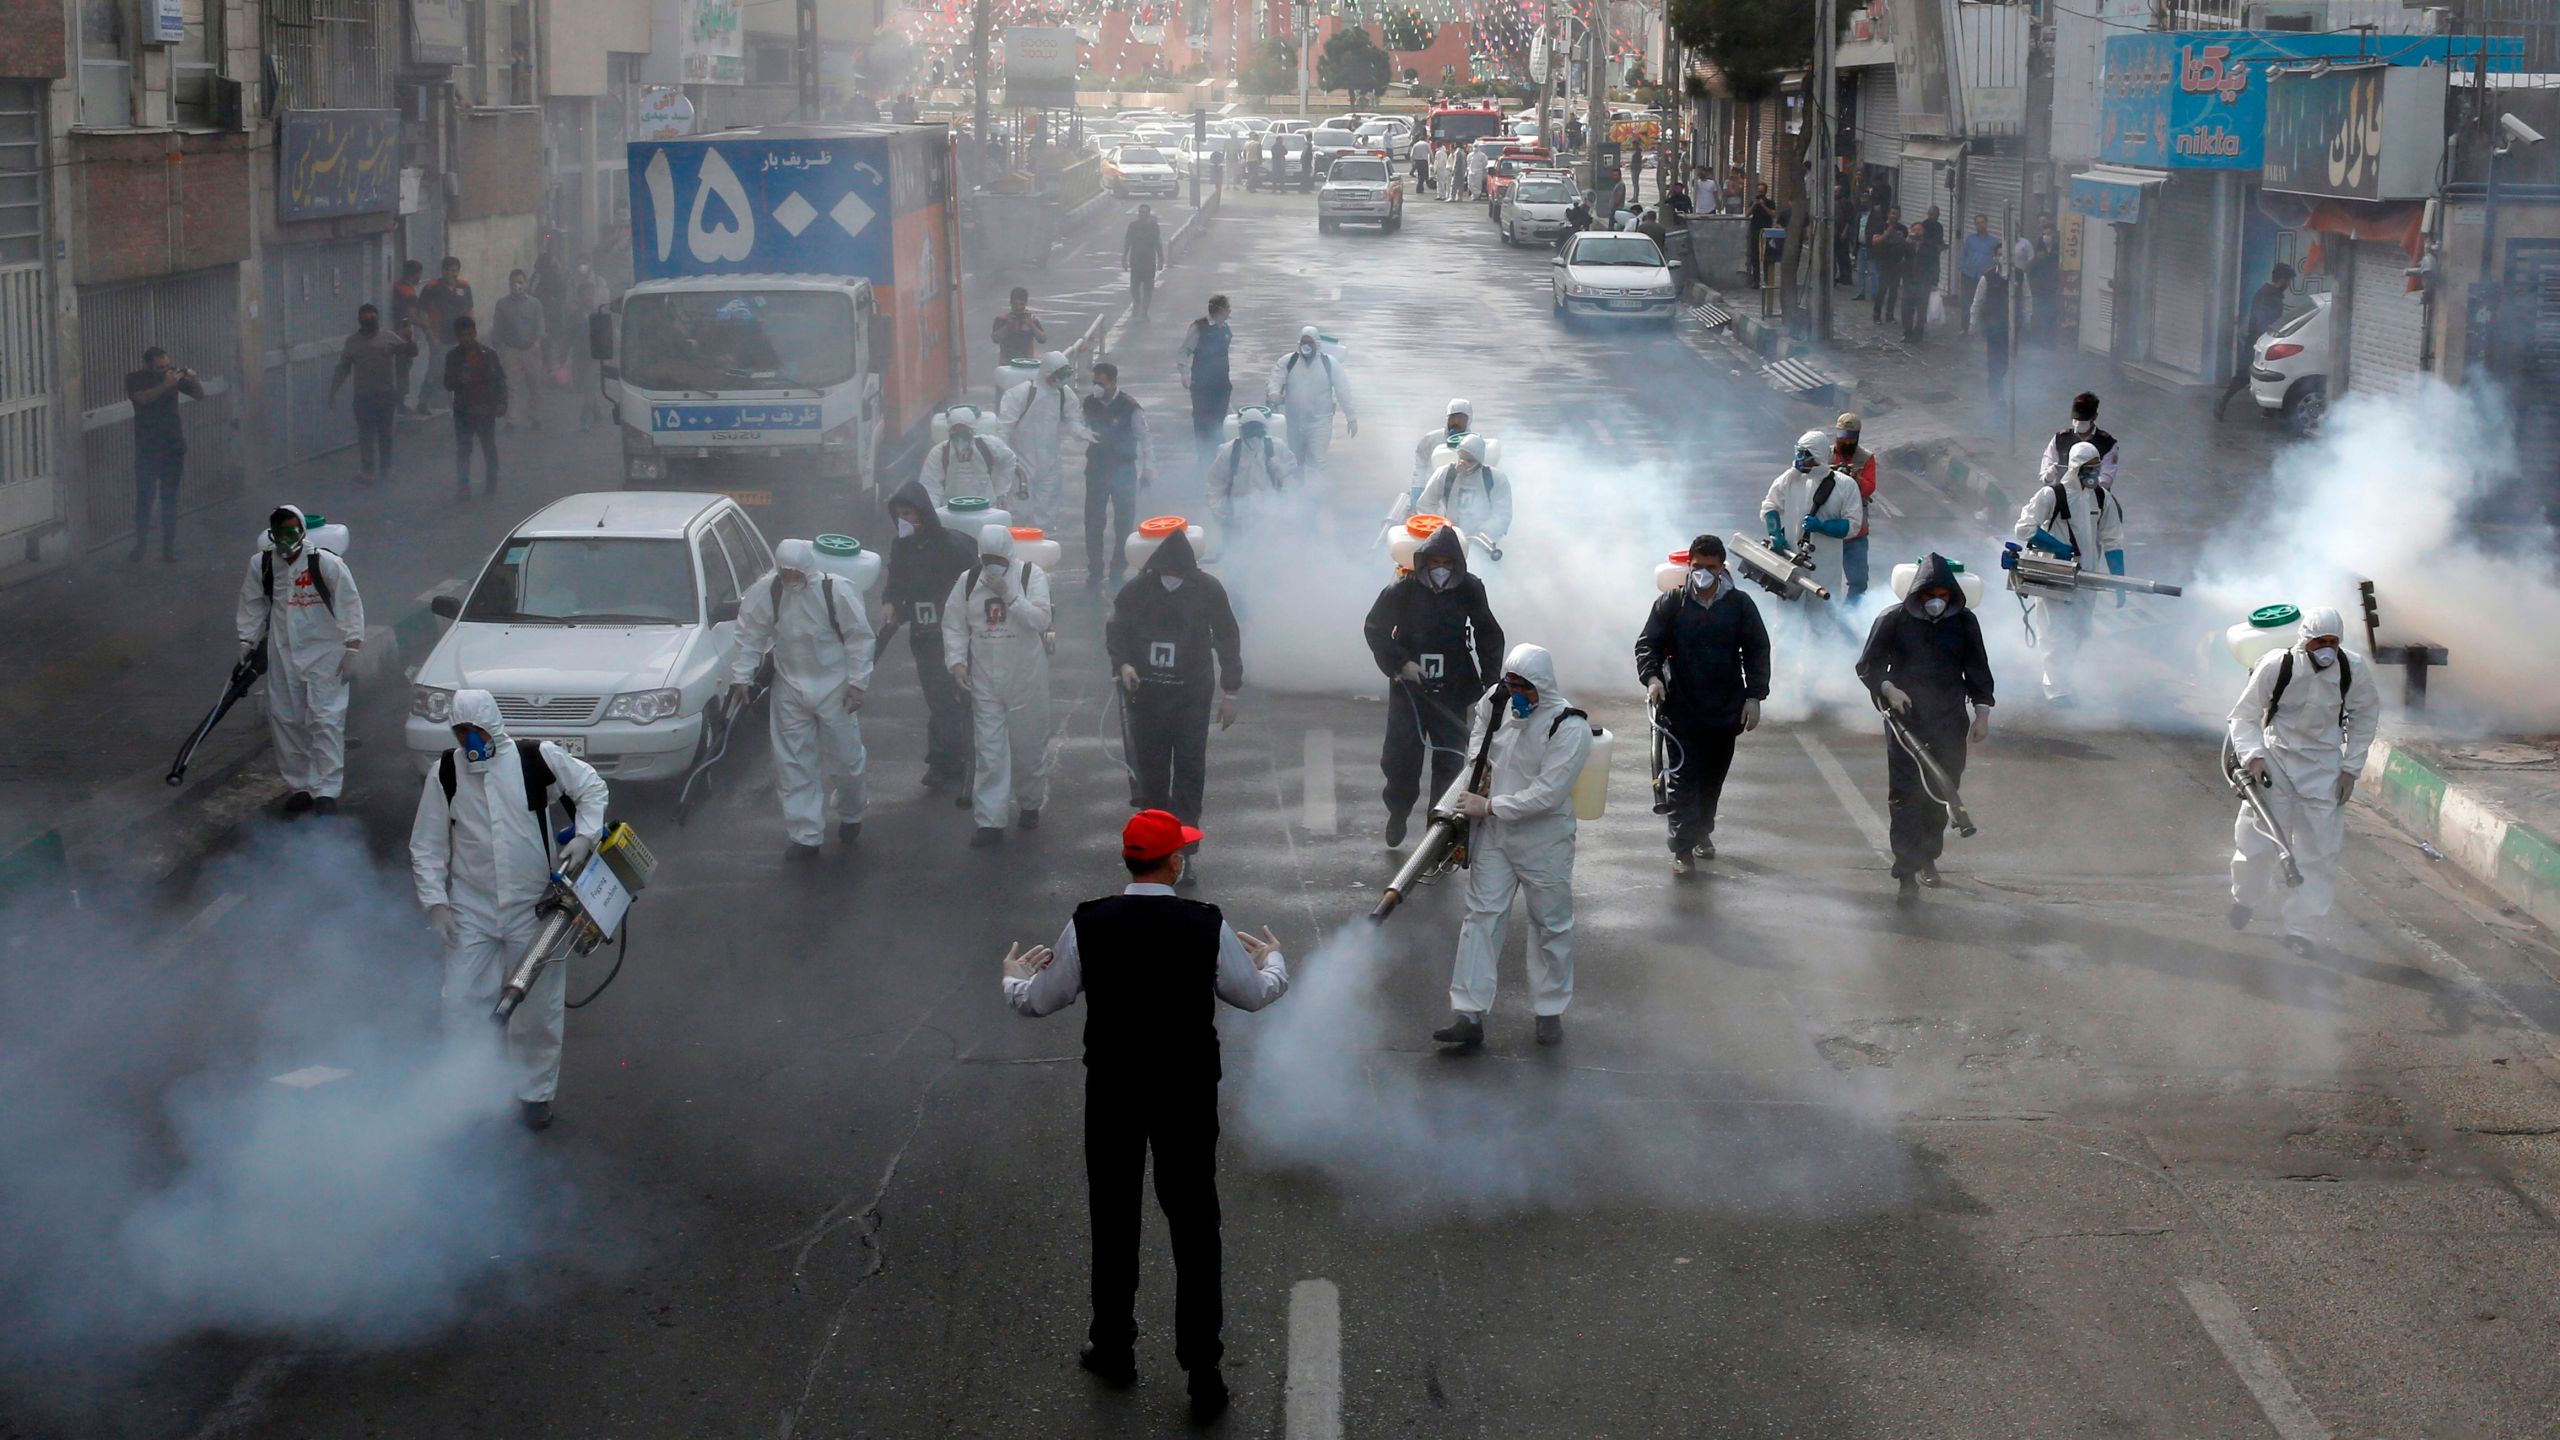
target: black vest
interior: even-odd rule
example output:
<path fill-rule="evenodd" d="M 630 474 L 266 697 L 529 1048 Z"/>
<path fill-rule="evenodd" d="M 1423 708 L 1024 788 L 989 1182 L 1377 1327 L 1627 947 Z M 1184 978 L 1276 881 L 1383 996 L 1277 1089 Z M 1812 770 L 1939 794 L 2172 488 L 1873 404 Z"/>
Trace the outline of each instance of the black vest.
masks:
<path fill-rule="evenodd" d="M 1138 453 L 1136 429 L 1137 402 L 1125 390 L 1116 392 L 1109 401 L 1089 396 L 1082 402 L 1085 423 L 1093 438 L 1088 453 L 1088 472 L 1107 465 L 1127 466 L 1134 463 Z"/>
<path fill-rule="evenodd" d="M 1087 1013 L 1084 1060 L 1091 1081 L 1132 1082 L 1168 1092 L 1160 1098 L 1178 1101 L 1182 1088 L 1215 1086 L 1221 1075 L 1215 1016 L 1215 983 L 1224 922 L 1217 907 L 1173 896 L 1123 894 L 1080 904 L 1073 919 Z"/>
<path fill-rule="evenodd" d="M 2091 435 L 2084 437 L 2067 428 L 2056 434 L 2054 441 L 2054 454 L 2067 465 L 2070 452 L 2077 443 L 2092 443 L 2097 448 L 2101 461 L 2114 450 L 2117 443 L 2116 438 L 2101 428 L 2093 428 Z"/>

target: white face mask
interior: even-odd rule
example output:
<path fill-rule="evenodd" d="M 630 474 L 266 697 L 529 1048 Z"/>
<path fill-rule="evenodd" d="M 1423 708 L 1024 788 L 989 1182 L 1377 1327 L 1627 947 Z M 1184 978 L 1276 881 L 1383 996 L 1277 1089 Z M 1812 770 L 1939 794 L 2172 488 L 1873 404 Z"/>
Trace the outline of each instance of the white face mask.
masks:
<path fill-rule="evenodd" d="M 1316 354 L 1317 348 L 1313 342 L 1302 342 L 1298 350 L 1302 356 L 1311 358 Z"/>
<path fill-rule="evenodd" d="M 1167 574 L 1159 577 L 1163 587 L 1168 593 L 1178 590 L 1183 582 L 1183 576 L 1172 574 Z"/>
<path fill-rule="evenodd" d="M 1426 585 L 1436 591 L 1445 589 L 1453 582 L 1454 574 L 1452 568 L 1435 566 L 1426 569 L 1423 577 Z"/>
<path fill-rule="evenodd" d="M 2071 426 L 2073 433 L 2085 436 L 2093 433 L 2096 427 L 2093 420 L 2079 419 L 2074 419 Z"/>
<path fill-rule="evenodd" d="M 1692 587 L 1702 593 L 1712 593 L 1722 582 L 1722 573 L 1707 567 L 1692 568 L 1689 578 Z"/>
<path fill-rule="evenodd" d="M 1926 616 L 1933 619 L 1942 617 L 1948 608 L 1948 601 L 1942 597 L 1931 597 L 1923 601 L 1923 611 Z"/>
<path fill-rule="evenodd" d="M 913 536 L 917 530 L 916 522 L 901 518 L 896 521 L 896 532 L 899 538 L 908 538 Z"/>
<path fill-rule="evenodd" d="M 2335 647 L 2324 647 L 2307 652 L 2314 666 L 2323 670 L 2330 668 L 2336 663 L 2338 653 Z"/>

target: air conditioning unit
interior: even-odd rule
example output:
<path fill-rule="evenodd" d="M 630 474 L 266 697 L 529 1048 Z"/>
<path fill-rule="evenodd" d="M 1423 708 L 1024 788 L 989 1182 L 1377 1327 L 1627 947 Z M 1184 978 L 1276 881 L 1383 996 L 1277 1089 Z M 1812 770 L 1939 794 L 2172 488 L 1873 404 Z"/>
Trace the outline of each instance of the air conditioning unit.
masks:
<path fill-rule="evenodd" d="M 216 76 L 210 78 L 209 83 L 213 123 L 216 129 L 238 132 L 250 129 L 252 117 L 248 96 L 248 81 Z"/>

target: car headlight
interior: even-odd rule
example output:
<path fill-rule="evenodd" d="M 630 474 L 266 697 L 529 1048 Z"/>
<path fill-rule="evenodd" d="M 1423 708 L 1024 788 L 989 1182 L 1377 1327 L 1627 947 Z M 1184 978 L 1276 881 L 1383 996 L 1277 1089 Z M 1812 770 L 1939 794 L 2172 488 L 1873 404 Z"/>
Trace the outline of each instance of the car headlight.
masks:
<path fill-rule="evenodd" d="M 1596 292 L 1594 287 L 1569 282 L 1566 287 L 1566 293 L 1569 297 L 1578 298 L 1588 298 L 1593 296 Z"/>
<path fill-rule="evenodd" d="M 453 690 L 424 685 L 413 685 L 410 714 L 437 724 L 449 723 Z"/>
<path fill-rule="evenodd" d="M 606 707 L 605 718 L 645 725 L 678 714 L 682 703 L 682 691 L 670 688 L 617 694 Z"/>

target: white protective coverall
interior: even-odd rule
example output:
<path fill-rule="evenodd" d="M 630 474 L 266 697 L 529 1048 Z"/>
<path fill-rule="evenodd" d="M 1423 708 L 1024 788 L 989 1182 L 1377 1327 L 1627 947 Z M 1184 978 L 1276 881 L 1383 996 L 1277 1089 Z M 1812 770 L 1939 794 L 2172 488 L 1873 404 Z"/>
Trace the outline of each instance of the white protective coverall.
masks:
<path fill-rule="evenodd" d="M 1813 503 L 1825 480 L 1836 473 L 1819 463 L 1810 474 L 1791 466 L 1776 477 L 1766 494 L 1761 510 L 1764 536 L 1773 517 L 1786 538 L 1775 547 L 1790 552 L 1800 541 L 1808 514 L 1821 525 L 1815 532 L 1815 579 L 1837 595 L 1845 593 L 1844 575 L 1838 557 L 1843 541 L 1861 528 L 1866 518 L 1862 494 L 1853 476 L 1839 473 L 1819 507 Z M 1844 520 L 1848 526 L 1836 536 L 1827 532 Z"/>
<path fill-rule="evenodd" d="M 1041 378 L 1016 386 L 1000 399 L 998 416 L 1026 477 L 1029 499 L 1022 524 L 1056 534 L 1061 519 L 1065 484 L 1063 450 L 1066 439 L 1081 428 L 1080 401 L 1069 382 L 1073 368 L 1062 353 L 1053 351 L 1044 356 Z"/>
<path fill-rule="evenodd" d="M 1211 462 L 1206 481 L 1208 506 L 1213 519 L 1226 531 L 1250 524 L 1297 487 L 1300 472 L 1289 447 L 1265 433 L 1259 436 L 1247 432 L 1226 443 Z"/>
<path fill-rule="evenodd" d="M 1573 988 L 1571 885 L 1577 825 L 1572 806 L 1571 788 L 1591 749 L 1593 734 L 1588 720 L 1562 715 L 1569 703 L 1558 687 L 1551 655 L 1542 647 L 1520 643 L 1505 656 L 1504 671 L 1531 682 L 1539 700 L 1525 719 L 1512 713 L 1508 694 L 1497 689 L 1490 703 L 1478 703 L 1468 746 L 1470 761 L 1484 741 L 1487 718 L 1498 710 L 1501 726 L 1493 733 L 1487 794 L 1493 814 L 1471 822 L 1465 916 L 1457 946 L 1450 996 L 1454 1012 L 1480 1018 L 1492 1009 L 1508 914 L 1516 891 L 1523 896 L 1533 931 L 1528 960 L 1534 1010 L 1540 1016 L 1563 1014 Z"/>
<path fill-rule="evenodd" d="M 751 684 L 762 658 L 769 650 L 776 666 L 769 703 L 777 789 L 790 841 L 814 847 L 822 842 L 830 792 L 841 823 L 859 823 L 866 810 L 865 753 L 857 713 L 847 706 L 870 687 L 875 631 L 853 582 L 818 570 L 814 545 L 806 539 L 785 539 L 775 546 L 775 570 L 751 585 L 741 601 L 730 683 Z M 800 572 L 799 582 L 785 581 L 784 570 Z"/>
<path fill-rule="evenodd" d="M 413 880 L 422 907 L 450 906 L 458 934 L 446 950 L 441 991 L 448 1025 L 455 1034 L 485 1034 L 500 990 L 539 928 L 534 906 L 544 894 L 555 863 L 549 817 L 529 809 L 520 757 L 489 691 L 467 689 L 454 693 L 452 723 L 478 725 L 495 745 L 490 759 L 474 763 L 453 751 L 455 792 L 449 803 L 434 765 L 425 777 L 409 843 Z M 556 1092 L 565 1024 L 567 965 L 548 966 L 510 1019 L 504 1039 L 522 1101 L 550 1101 Z M 587 763 L 546 740 L 538 748 L 555 781 L 548 798 L 565 798 L 574 806 L 577 835 L 601 836 L 608 798 L 607 785 Z"/>
<path fill-rule="evenodd" d="M 973 813 L 977 828 L 1000 828 L 1007 823 L 1009 805 L 1017 801 L 1025 812 L 1040 810 L 1047 798 L 1050 721 L 1049 665 L 1043 635 L 1053 621 L 1048 575 L 1019 561 L 1009 528 L 988 524 L 979 533 L 980 556 L 1003 556 L 1012 562 L 1000 579 L 990 581 L 976 568 L 957 578 L 943 608 L 944 656 L 953 667 L 967 666 L 961 680 L 972 701 L 975 763 Z"/>
<path fill-rule="evenodd" d="M 294 556 L 279 555 L 262 536 L 259 552 L 249 559 L 235 610 L 236 636 L 244 645 L 267 639 L 268 663 L 264 684 L 267 714 L 282 781 L 288 790 L 334 800 L 343 787 L 348 681 L 365 628 L 363 605 L 350 571 L 338 555 L 306 542 Z M 273 595 L 264 583 L 271 565 Z"/>
<path fill-rule="evenodd" d="M 1004 441 L 989 435 L 971 435 L 965 440 L 955 433 L 952 437 L 929 446 L 917 477 L 937 509 L 954 497 L 975 496 L 1003 505 L 1023 497 L 1025 484 L 1022 462 Z"/>
<path fill-rule="evenodd" d="M 1326 469 L 1336 411 L 1356 430 L 1356 415 L 1339 362 L 1323 352 L 1317 327 L 1305 326 L 1300 333 L 1300 345 L 1273 365 L 1267 387 L 1266 402 L 1284 413 L 1288 446 L 1310 484 L 1320 479 Z M 1310 344 L 1317 348 L 1311 357 L 1305 349 Z"/>
<path fill-rule="evenodd" d="M 2028 497 L 2013 528 L 2012 540 L 2025 547 L 2049 554 L 2060 553 L 2035 538 L 2040 531 L 2070 548 L 2070 558 L 2085 571 L 2124 574 L 2123 508 L 2106 489 L 2071 471 L 2060 482 L 2041 487 Z M 2034 627 L 2042 657 L 2042 686 L 2048 698 L 2061 698 L 2068 692 L 2078 653 L 2094 628 L 2097 595 L 2093 592 L 2066 598 L 2027 596 L 2028 620 Z"/>
<path fill-rule="evenodd" d="M 1443 515 L 1460 529 L 1470 545 L 1469 563 L 1472 568 L 1481 561 L 1495 559 L 1512 523 L 1512 487 L 1507 477 L 1499 468 L 1479 464 L 1471 470 L 1455 462 L 1440 467 L 1429 479 L 1413 508 L 1418 513 Z"/>
<path fill-rule="evenodd" d="M 2360 776 L 2378 729 L 2381 702 L 2368 659 L 2338 647 L 2338 661 L 2324 670 L 2312 663 L 2302 643 L 2316 636 L 2338 636 L 2342 623 L 2337 609 L 2306 609 L 2294 647 L 2262 656 L 2226 721 L 2227 735 L 2240 762 L 2264 758 L 2272 783 L 2258 792 L 2291 844 L 2304 884 L 2286 887 L 2273 838 L 2262 831 L 2245 803 L 2238 808 L 2230 885 L 2234 902 L 2256 909 L 2278 895 L 2286 934 L 2309 939 L 2334 902 L 2337 869 L 2346 823 L 2339 781 Z M 2274 694 L 2289 657 L 2291 667 L 2279 700 Z"/>

